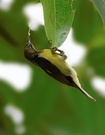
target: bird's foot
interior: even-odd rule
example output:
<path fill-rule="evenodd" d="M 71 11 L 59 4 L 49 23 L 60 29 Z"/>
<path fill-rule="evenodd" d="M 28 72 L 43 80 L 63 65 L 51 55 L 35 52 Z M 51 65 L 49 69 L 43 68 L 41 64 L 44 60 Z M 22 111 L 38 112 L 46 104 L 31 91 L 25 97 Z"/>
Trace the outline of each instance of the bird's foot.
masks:
<path fill-rule="evenodd" d="M 52 47 L 54 48 L 51 48 L 51 50 L 54 54 L 58 54 L 58 55 L 62 56 L 62 57 L 65 61 L 67 57 L 64 52 L 64 51 L 61 50 L 56 47 Z M 57 51 L 58 51 L 58 52 L 57 53 Z"/>

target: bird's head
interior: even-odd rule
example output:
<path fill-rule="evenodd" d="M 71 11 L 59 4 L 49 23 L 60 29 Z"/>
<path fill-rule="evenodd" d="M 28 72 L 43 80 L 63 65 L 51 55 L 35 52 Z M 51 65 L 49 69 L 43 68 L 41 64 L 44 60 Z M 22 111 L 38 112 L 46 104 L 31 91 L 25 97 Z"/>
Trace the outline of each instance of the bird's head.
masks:
<path fill-rule="evenodd" d="M 33 60 L 35 57 L 36 55 L 37 57 L 38 53 L 34 46 L 33 45 L 30 40 L 30 36 L 28 35 L 26 47 L 25 45 L 24 50 L 24 54 L 25 58 L 32 62 L 33 64 Z"/>

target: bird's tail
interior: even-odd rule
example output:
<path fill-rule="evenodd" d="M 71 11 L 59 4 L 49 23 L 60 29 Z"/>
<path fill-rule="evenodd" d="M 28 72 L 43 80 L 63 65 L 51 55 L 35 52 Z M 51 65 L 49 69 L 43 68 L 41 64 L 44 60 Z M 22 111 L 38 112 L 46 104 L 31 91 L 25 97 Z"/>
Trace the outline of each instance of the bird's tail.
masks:
<path fill-rule="evenodd" d="M 75 88 L 79 90 L 88 98 L 92 101 L 96 101 L 93 97 L 88 94 L 81 86 L 77 77 L 75 75 L 75 80 L 74 80 L 69 76 L 65 78 L 67 79 L 67 80 L 66 84 Z"/>
<path fill-rule="evenodd" d="M 75 88 L 76 88 L 82 92 L 85 96 L 94 102 L 96 101 L 93 97 L 88 94 L 83 88 L 79 87 L 76 85 Z"/>

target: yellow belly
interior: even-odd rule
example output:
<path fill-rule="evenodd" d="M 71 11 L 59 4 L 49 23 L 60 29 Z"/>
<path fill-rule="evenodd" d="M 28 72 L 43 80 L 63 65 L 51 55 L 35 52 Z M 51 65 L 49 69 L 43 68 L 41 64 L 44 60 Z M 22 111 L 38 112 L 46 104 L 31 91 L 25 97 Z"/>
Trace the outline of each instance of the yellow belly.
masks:
<path fill-rule="evenodd" d="M 49 61 L 58 68 L 61 72 L 62 73 L 67 76 L 71 75 L 70 74 L 70 68 L 68 64 L 67 64 L 63 58 L 63 57 L 58 54 L 51 53 L 53 52 L 49 49 L 44 49 L 42 53 L 41 52 L 39 56 L 44 58 L 48 60 Z"/>

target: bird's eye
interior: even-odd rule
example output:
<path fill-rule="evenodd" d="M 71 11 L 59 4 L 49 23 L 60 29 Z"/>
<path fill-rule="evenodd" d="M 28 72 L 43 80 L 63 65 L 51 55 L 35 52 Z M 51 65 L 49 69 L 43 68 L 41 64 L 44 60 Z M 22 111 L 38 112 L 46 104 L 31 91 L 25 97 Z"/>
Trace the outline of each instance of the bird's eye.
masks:
<path fill-rule="evenodd" d="M 38 58 L 38 53 L 34 53 L 34 58 Z"/>

